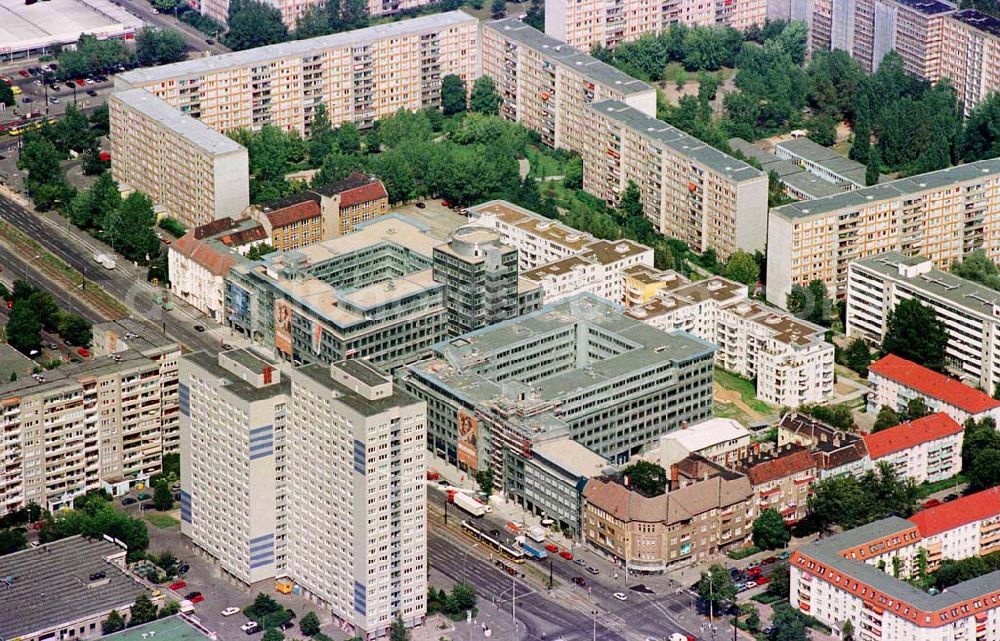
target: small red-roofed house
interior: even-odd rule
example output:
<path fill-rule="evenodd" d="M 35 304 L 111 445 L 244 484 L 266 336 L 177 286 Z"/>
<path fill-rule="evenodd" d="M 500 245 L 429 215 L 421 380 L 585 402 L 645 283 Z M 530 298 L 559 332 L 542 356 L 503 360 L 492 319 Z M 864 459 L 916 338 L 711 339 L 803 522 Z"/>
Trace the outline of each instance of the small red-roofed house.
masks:
<path fill-rule="evenodd" d="M 990 416 L 1000 425 L 1000 401 L 979 390 L 964 384 L 959 381 L 897 356 L 890 354 L 874 362 L 869 368 L 869 381 L 872 387 L 868 400 L 868 411 L 875 413 L 884 405 L 900 412 L 904 409 L 908 401 L 920 396 L 932 412 L 944 412 L 961 425 L 970 417 L 978 420 Z"/>
<path fill-rule="evenodd" d="M 913 421 L 906 422 L 872 434 L 863 435 L 872 466 L 887 462 L 894 468 L 898 476 L 911 478 L 917 483 L 940 480 L 953 477 L 962 470 L 961 452 L 964 432 L 963 426 L 942 411 Z"/>
<path fill-rule="evenodd" d="M 776 509 L 782 516 L 787 524 L 792 524 L 806 516 L 809 498 L 818 476 L 817 464 L 808 449 L 797 445 L 790 445 L 775 452 L 751 455 L 745 462 L 741 471 L 747 475 L 753 487 L 754 497 L 758 516 L 762 510 L 770 508 Z"/>
<path fill-rule="evenodd" d="M 919 511 L 908 519 L 918 528 L 922 539 L 921 546 L 927 550 L 928 566 L 930 570 L 935 569 L 942 559 L 960 559 L 975 556 L 983 556 L 1000 550 L 1000 487 L 994 487 L 947 502 L 935 507 Z"/>

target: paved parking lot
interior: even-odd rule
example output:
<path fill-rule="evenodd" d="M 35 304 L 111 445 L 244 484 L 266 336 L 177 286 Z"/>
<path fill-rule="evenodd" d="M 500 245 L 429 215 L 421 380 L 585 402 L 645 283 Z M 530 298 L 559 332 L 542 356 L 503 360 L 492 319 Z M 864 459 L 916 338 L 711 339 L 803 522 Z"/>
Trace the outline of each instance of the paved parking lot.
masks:
<path fill-rule="evenodd" d="M 217 565 L 197 551 L 181 534 L 180 527 L 159 528 L 147 521 L 150 554 L 170 550 L 180 561 L 190 564 L 190 569 L 184 578 L 186 586 L 167 598 L 181 599 L 191 591 L 201 591 L 205 600 L 195 606 L 195 614 L 205 627 L 217 633 L 221 641 L 236 641 L 249 638 L 239 628 L 248 620 L 242 613 L 224 618 L 220 611 L 231 606 L 243 608 L 250 604 L 258 593 L 265 592 L 295 612 L 297 620 L 311 610 L 316 612 L 322 623 L 322 631 L 338 641 L 350 637 L 333 627 L 331 615 L 302 597 L 277 593 L 273 581 L 261 582 L 248 587 L 223 572 Z M 134 517 L 141 516 L 140 504 L 136 503 L 124 508 Z M 297 625 L 293 630 L 289 630 L 287 636 L 293 639 L 298 632 Z M 179 522 L 179 510 L 171 513 Z"/>
<path fill-rule="evenodd" d="M 391 211 L 413 219 L 430 228 L 429 234 L 433 237 L 445 241 L 453 230 L 468 223 L 468 218 L 442 205 L 440 200 L 426 199 L 418 202 L 423 203 L 423 208 L 418 207 L 416 202 L 396 207 Z"/>

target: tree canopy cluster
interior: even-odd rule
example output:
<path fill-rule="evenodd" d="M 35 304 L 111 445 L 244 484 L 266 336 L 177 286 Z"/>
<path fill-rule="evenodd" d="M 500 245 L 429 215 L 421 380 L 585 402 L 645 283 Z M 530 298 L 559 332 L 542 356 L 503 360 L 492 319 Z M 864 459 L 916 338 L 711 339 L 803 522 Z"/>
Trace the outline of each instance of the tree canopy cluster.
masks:
<path fill-rule="evenodd" d="M 123 40 L 111 39 L 102 40 L 87 34 L 81 35 L 74 49 L 63 49 L 58 55 L 59 68 L 54 75 L 60 79 L 72 79 L 88 77 L 97 74 L 113 72 L 121 67 L 146 66 L 154 66 L 181 61 L 186 58 L 187 45 L 179 32 L 175 29 L 146 26 L 136 34 L 134 54 Z"/>
<path fill-rule="evenodd" d="M 475 589 L 470 583 L 457 583 L 452 589 L 450 594 L 443 589 L 438 590 L 432 586 L 428 586 L 427 607 L 428 615 L 440 612 L 450 617 L 464 619 L 467 611 L 473 610 L 476 606 L 477 600 Z"/>
<path fill-rule="evenodd" d="M 893 354 L 937 371 L 943 371 L 945 366 L 946 349 L 949 338 L 945 324 L 935 316 L 933 310 L 915 299 L 906 299 L 899 302 L 887 317 L 887 327 L 882 346 L 882 351 L 887 354 Z"/>
<path fill-rule="evenodd" d="M 45 543 L 76 535 L 82 535 L 93 538 L 99 538 L 106 534 L 125 543 L 128 549 L 129 560 L 141 558 L 149 543 L 146 525 L 142 520 L 133 518 L 124 512 L 115 509 L 112 503 L 98 495 L 86 495 L 75 500 L 74 509 L 46 515 L 40 534 L 40 541 Z"/>
<path fill-rule="evenodd" d="M 844 529 L 851 529 L 893 515 L 907 518 L 915 512 L 918 495 L 916 486 L 911 479 L 899 478 L 891 466 L 883 463 L 875 470 L 869 470 L 860 479 L 848 474 L 819 481 L 814 487 L 814 493 L 809 502 L 812 521 L 822 528 L 837 525 Z"/>
<path fill-rule="evenodd" d="M 962 449 L 963 470 L 969 481 L 968 491 L 978 491 L 1000 485 L 1000 432 L 996 431 L 994 421 L 988 417 L 977 422 L 970 419 L 964 425 L 965 431 Z"/>
<path fill-rule="evenodd" d="M 628 486 L 647 496 L 652 497 L 660 495 L 666 492 L 669 476 L 666 470 L 661 466 L 653 462 L 639 460 L 625 467 L 621 471 L 622 478 L 627 480 Z"/>
<path fill-rule="evenodd" d="M 983 556 L 973 556 L 959 560 L 951 559 L 944 559 L 936 571 L 932 574 L 933 587 L 942 590 L 957 584 L 995 571 L 1000 570 L 1000 552 L 994 552 Z"/>
<path fill-rule="evenodd" d="M 42 343 L 40 332 L 44 328 L 47 332 L 59 334 L 68 344 L 89 347 L 92 337 L 92 325 L 87 319 L 73 312 L 60 311 L 54 297 L 50 293 L 22 280 L 16 280 L 12 291 L 8 292 L 4 286 L 2 293 L 7 293 L 6 299 L 13 302 L 5 332 L 9 344 L 26 355 L 41 349 Z"/>

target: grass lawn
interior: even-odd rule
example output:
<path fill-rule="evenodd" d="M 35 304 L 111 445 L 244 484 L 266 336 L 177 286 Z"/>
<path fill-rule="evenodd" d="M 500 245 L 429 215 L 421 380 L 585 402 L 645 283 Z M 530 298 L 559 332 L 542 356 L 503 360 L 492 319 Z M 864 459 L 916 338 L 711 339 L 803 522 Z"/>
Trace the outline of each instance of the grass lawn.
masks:
<path fill-rule="evenodd" d="M 543 151 L 534 146 L 530 146 L 527 151 L 526 156 L 530 163 L 531 167 L 529 175 L 535 178 L 543 178 L 549 176 L 560 176 L 564 175 L 564 170 L 565 162 L 547 154 Z"/>
<path fill-rule="evenodd" d="M 714 381 L 726 389 L 739 392 L 741 396 L 741 400 L 745 403 L 752 409 L 762 414 L 769 414 L 773 412 L 774 408 L 756 398 L 756 392 L 753 382 L 719 368 L 716 368 L 714 374 Z"/>
<path fill-rule="evenodd" d="M 941 491 L 955 488 L 957 486 L 969 483 L 967 477 L 960 473 L 953 477 L 934 482 L 924 482 L 917 487 L 918 497 L 922 499 Z"/>
<path fill-rule="evenodd" d="M 181 525 L 179 521 L 166 513 L 158 512 L 154 512 L 145 516 L 145 519 L 158 528 L 164 529 Z"/>
<path fill-rule="evenodd" d="M 733 403 L 715 401 L 713 404 L 713 416 L 720 418 L 727 418 L 735 420 L 743 425 L 747 425 L 753 423 L 755 419 L 742 410 Z"/>

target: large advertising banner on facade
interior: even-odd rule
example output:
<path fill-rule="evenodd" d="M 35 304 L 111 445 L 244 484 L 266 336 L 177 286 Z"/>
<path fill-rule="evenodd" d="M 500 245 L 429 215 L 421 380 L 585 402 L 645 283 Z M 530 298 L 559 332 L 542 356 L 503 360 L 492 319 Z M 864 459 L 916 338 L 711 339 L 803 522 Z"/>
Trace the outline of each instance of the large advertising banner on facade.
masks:
<path fill-rule="evenodd" d="M 288 302 L 281 300 L 276 300 L 274 305 L 275 321 L 275 348 L 280 351 L 290 356 L 292 355 L 292 340 L 291 335 L 292 309 Z"/>
<path fill-rule="evenodd" d="M 457 449 L 458 461 L 474 472 L 478 470 L 478 452 L 477 448 L 478 440 L 478 423 L 475 415 L 469 413 L 461 409 L 458 413 L 458 426 Z"/>

